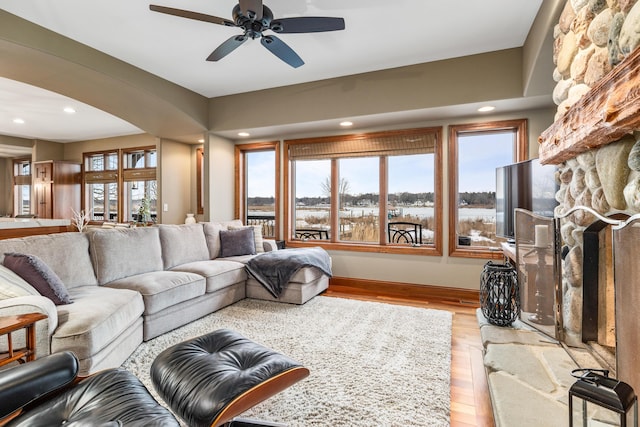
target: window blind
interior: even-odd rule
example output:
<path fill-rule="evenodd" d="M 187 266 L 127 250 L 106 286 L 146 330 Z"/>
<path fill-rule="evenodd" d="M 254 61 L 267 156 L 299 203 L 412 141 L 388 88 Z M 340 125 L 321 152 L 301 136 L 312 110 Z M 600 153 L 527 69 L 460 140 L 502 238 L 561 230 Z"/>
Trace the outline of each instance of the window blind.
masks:
<path fill-rule="evenodd" d="M 440 129 L 426 128 L 406 131 L 375 133 L 366 134 L 286 141 L 288 145 L 290 160 L 314 160 L 338 158 L 377 156 L 404 155 L 434 153 Z"/>

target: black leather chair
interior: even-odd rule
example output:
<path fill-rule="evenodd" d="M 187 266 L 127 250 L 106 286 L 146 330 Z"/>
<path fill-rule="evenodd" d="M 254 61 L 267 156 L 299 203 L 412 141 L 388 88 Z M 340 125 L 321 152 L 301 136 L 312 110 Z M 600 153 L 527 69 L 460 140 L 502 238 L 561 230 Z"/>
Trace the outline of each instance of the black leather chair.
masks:
<path fill-rule="evenodd" d="M 58 425 L 75 426 L 141 426 L 176 427 L 180 425 L 173 415 L 153 398 L 141 382 L 131 373 L 122 369 L 112 369 L 103 371 L 83 379 L 77 377 L 79 366 L 77 358 L 70 352 L 57 353 L 23 364 L 0 371 L 0 423 L 9 420 L 6 426 L 17 427 L 41 427 Z"/>
<path fill-rule="evenodd" d="M 387 226 L 388 230 L 388 239 L 389 243 L 422 244 L 422 224 L 416 223 L 398 221 L 396 222 L 389 222 Z"/>
<path fill-rule="evenodd" d="M 310 371 L 287 357 L 247 339 L 233 331 L 222 329 L 168 348 L 155 359 L 151 368 L 151 377 L 154 387 L 170 408 L 191 427 L 226 426 L 230 427 L 283 426 L 283 424 L 261 422 L 236 417 L 248 409 L 285 389 L 308 375 Z M 0 426 L 39 427 L 62 425 L 73 427 L 101 426 L 168 427 L 181 425 L 173 414 L 156 401 L 141 382 L 131 373 L 123 369 L 108 369 L 85 378 L 78 378 L 78 360 L 72 352 L 61 352 L 0 371 Z"/>

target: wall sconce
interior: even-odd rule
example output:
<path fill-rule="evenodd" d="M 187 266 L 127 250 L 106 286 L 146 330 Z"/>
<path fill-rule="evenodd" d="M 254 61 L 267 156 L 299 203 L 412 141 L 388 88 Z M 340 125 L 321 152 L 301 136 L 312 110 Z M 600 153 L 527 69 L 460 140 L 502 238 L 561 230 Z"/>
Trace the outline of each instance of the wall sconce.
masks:
<path fill-rule="evenodd" d="M 569 427 L 573 427 L 574 420 L 582 420 L 582 427 L 593 426 L 616 426 L 625 427 L 629 426 L 638 427 L 638 419 L 637 398 L 631 386 L 614 378 L 608 377 L 608 371 L 596 369 L 577 369 L 572 371 L 572 376 L 578 379 L 571 387 L 569 391 Z M 574 407 L 573 402 L 574 398 L 581 399 L 582 403 Z"/>

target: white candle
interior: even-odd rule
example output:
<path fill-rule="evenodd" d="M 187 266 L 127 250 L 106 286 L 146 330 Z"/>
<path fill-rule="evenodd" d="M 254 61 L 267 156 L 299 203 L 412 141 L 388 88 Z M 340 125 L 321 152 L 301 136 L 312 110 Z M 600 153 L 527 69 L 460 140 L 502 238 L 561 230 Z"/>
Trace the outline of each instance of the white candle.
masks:
<path fill-rule="evenodd" d="M 546 248 L 548 245 L 548 225 L 535 225 L 534 247 L 539 248 Z"/>

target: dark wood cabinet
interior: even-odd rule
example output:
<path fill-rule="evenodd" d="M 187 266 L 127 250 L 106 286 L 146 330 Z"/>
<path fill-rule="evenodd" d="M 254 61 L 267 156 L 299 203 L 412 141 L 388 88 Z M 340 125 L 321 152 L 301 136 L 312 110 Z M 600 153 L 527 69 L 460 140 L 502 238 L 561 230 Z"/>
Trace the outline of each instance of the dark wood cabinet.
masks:
<path fill-rule="evenodd" d="M 81 165 L 77 163 L 58 161 L 42 161 L 33 163 L 32 175 L 33 185 L 33 213 L 39 218 L 50 218 L 63 219 L 72 217 L 72 209 L 80 211 L 81 185 Z"/>

